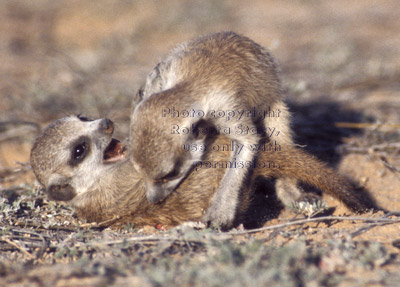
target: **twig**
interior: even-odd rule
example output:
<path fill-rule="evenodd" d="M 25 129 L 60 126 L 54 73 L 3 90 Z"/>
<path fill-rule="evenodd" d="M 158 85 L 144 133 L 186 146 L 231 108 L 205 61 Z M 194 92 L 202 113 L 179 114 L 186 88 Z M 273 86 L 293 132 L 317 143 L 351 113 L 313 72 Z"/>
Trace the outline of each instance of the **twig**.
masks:
<path fill-rule="evenodd" d="M 388 128 L 395 129 L 400 128 L 400 123 L 395 123 L 391 124 L 385 123 L 360 123 L 342 122 L 335 122 L 334 125 L 335 127 L 342 128 L 362 129 L 371 128 L 377 129 L 380 128 Z"/>
<path fill-rule="evenodd" d="M 400 168 L 398 168 L 388 163 L 387 159 L 386 158 L 382 156 L 383 157 L 380 157 L 381 162 L 383 163 L 385 167 L 389 169 L 389 170 L 393 172 L 397 172 L 400 173 Z"/>
<path fill-rule="evenodd" d="M 76 230 L 76 228 L 72 228 L 66 227 L 61 225 L 49 226 L 46 227 L 41 224 L 37 224 L 32 222 L 27 221 L 25 222 L 15 222 L 14 225 L 17 226 L 26 228 L 30 228 L 46 230 L 53 230 L 57 231 L 62 230 L 60 231 L 75 232 Z"/>
<path fill-rule="evenodd" d="M 49 242 L 45 239 L 43 235 L 39 233 L 27 231 L 29 232 L 25 232 L 27 233 L 36 236 L 40 239 L 41 243 L 39 250 L 36 253 L 36 259 L 40 259 L 42 257 L 46 250 L 49 245 Z"/>
<path fill-rule="evenodd" d="M 376 158 L 381 161 L 384 166 L 392 172 L 399 173 L 400 173 L 400 168 L 397 167 L 390 164 L 387 159 L 387 155 L 386 151 L 391 148 L 400 149 L 400 142 L 396 142 L 392 143 L 388 143 L 373 145 L 366 147 L 358 147 L 343 145 L 342 145 L 337 149 L 342 151 L 344 150 L 350 152 L 355 152 L 366 153 L 375 158 Z"/>
<path fill-rule="evenodd" d="M 344 122 L 334 122 L 333 125 L 334 127 L 339 128 L 360 129 L 373 129 L 375 130 L 380 128 L 395 129 L 399 129 L 400 127 L 400 123 L 379 123 L 381 122 L 375 123 L 364 123 Z M 306 122 L 304 123 L 299 123 L 299 126 L 316 127 L 326 127 L 328 123 L 312 123 Z"/>
<path fill-rule="evenodd" d="M 40 126 L 36 123 L 32 122 L 20 121 L 10 121 L 8 122 L 0 122 L 1 127 L 2 126 L 3 130 L 5 130 L 0 133 L 0 142 L 8 140 L 25 136 L 28 134 L 35 134 L 39 133 L 40 129 Z"/>
<path fill-rule="evenodd" d="M 368 148 L 375 150 L 391 148 L 400 148 L 400 142 L 394 142 L 392 143 L 386 143 L 380 144 L 372 145 Z"/>
<path fill-rule="evenodd" d="M 379 223 L 381 224 L 374 223 L 372 224 L 368 224 L 363 226 L 350 234 L 350 237 L 353 238 L 362 234 L 377 226 L 381 226 L 386 224 L 384 223 Z"/>
<path fill-rule="evenodd" d="M 365 225 L 355 231 L 351 233 L 351 238 L 353 238 L 373 228 L 377 226 L 382 226 L 388 224 L 392 224 L 390 223 L 372 223 Z M 390 216 L 395 216 L 400 217 L 400 212 L 390 212 L 386 214 L 381 218 L 387 218 Z"/>
<path fill-rule="evenodd" d="M 6 242 L 7 243 L 13 246 L 19 250 L 27 256 L 28 256 L 30 260 L 36 259 L 35 258 L 35 256 L 34 256 L 30 253 L 24 248 L 15 242 L 12 241 L 7 238 L 2 236 L 1 238 L 0 236 L 0 241 Z"/>
<path fill-rule="evenodd" d="M 126 242 L 143 242 L 141 243 L 150 242 L 148 243 L 152 242 L 167 241 L 177 240 L 177 238 L 174 238 L 169 236 L 165 236 L 161 237 L 153 235 L 150 235 L 148 236 L 132 237 L 123 239 L 121 240 L 116 240 L 104 242 L 104 244 L 102 241 L 101 245 L 111 245 L 122 244 Z"/>
<path fill-rule="evenodd" d="M 263 231 L 278 229 L 296 225 L 300 225 L 312 222 L 317 222 L 330 220 L 347 221 L 360 221 L 377 223 L 392 224 L 396 223 L 400 223 L 400 219 L 378 218 L 353 217 L 352 217 L 336 216 L 326 216 L 322 217 L 298 220 L 291 222 L 280 224 L 254 229 L 242 231 L 232 231 L 227 234 L 234 235 L 241 235 L 246 234 L 257 233 Z"/>
<path fill-rule="evenodd" d="M 389 143 L 379 144 L 363 147 L 350 146 L 349 144 L 345 144 L 338 146 L 339 151 L 340 149 L 352 152 L 374 153 L 378 151 L 385 151 L 391 148 L 398 149 L 400 148 L 400 142 L 395 142 L 393 143 Z"/>
<path fill-rule="evenodd" d="M 117 221 L 122 217 L 118 215 L 117 215 L 112 218 L 101 222 L 99 223 L 94 222 L 81 224 L 79 227 L 82 228 L 88 228 L 86 227 L 93 228 L 102 228 L 110 226 L 112 224 Z"/>
<path fill-rule="evenodd" d="M 16 163 L 22 166 L 21 167 L 15 168 L 6 168 L 0 169 L 0 180 L 3 181 L 8 180 L 6 179 L 14 177 L 17 175 L 25 173 L 31 170 L 31 168 L 29 164 L 25 164 L 18 162 Z"/>
<path fill-rule="evenodd" d="M 308 219 L 298 220 L 291 222 L 280 224 L 268 226 L 260 228 L 242 231 L 233 231 L 224 233 L 220 233 L 211 235 L 212 240 L 225 240 L 231 238 L 230 236 L 241 235 L 256 233 L 269 230 L 274 230 L 288 227 L 298 225 L 300 225 L 312 222 L 316 222 L 336 220 L 339 221 L 359 221 L 370 222 L 376 224 L 391 224 L 400 223 L 400 218 L 393 219 L 389 218 L 374 218 L 356 217 L 334 216 L 327 216 L 323 217 L 313 218 Z M 168 241 L 205 243 L 205 240 L 199 239 L 197 238 L 192 240 L 188 238 L 179 238 L 166 235 L 167 236 L 159 236 L 152 235 L 148 236 L 143 236 L 126 238 L 121 240 L 116 240 L 98 243 L 100 245 L 111 245 L 122 244 L 126 242 L 133 242 L 150 243 L 164 241 Z"/>

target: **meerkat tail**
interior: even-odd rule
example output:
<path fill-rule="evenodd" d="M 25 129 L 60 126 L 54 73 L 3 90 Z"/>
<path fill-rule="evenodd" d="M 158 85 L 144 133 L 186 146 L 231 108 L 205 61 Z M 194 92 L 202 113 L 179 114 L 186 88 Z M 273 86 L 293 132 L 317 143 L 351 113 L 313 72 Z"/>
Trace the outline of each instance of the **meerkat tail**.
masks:
<path fill-rule="evenodd" d="M 379 208 L 376 205 L 366 192 L 358 193 L 354 188 L 350 182 L 324 163 L 320 161 L 315 157 L 297 148 L 284 146 L 281 151 L 273 151 L 261 152 L 258 161 L 260 163 L 264 161 L 266 168 L 258 168 L 255 175 L 279 177 L 290 177 L 295 178 L 303 182 L 314 186 L 324 192 L 334 197 L 342 202 L 351 210 L 357 212 L 362 212 L 371 209 L 375 210 Z"/>

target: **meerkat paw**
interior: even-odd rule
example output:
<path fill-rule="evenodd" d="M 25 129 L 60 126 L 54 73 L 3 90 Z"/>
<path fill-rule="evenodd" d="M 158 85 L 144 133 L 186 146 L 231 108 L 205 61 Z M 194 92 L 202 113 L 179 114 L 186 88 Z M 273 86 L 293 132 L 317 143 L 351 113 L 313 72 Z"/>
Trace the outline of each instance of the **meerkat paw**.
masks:
<path fill-rule="evenodd" d="M 172 191 L 168 191 L 157 188 L 148 188 L 146 191 L 146 197 L 149 202 L 155 204 L 160 202 L 164 200 L 171 192 Z"/>
<path fill-rule="evenodd" d="M 182 229 L 190 229 L 201 230 L 206 228 L 208 226 L 203 222 L 191 221 L 187 221 L 177 226 L 177 228 Z"/>
<path fill-rule="evenodd" d="M 212 205 L 209 209 L 204 216 L 202 221 L 210 227 L 217 229 L 228 229 L 232 228 L 235 217 L 235 212 L 227 211 L 222 208 L 219 206 L 214 206 Z"/>

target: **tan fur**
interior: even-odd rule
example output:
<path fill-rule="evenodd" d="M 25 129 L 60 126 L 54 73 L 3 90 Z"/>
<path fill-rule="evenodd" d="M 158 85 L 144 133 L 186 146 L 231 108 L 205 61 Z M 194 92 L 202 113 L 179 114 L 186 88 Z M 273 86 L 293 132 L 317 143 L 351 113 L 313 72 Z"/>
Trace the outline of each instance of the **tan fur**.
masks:
<path fill-rule="evenodd" d="M 127 160 L 111 164 L 102 164 L 103 152 L 111 138 L 111 133 L 105 133 L 101 125 L 104 120 L 98 120 L 91 122 L 83 122 L 73 115 L 59 120 L 48 126 L 36 140 L 31 152 L 31 165 L 38 180 L 46 189 L 50 197 L 55 198 L 54 191 L 64 190 L 68 202 L 74 207 L 79 217 L 91 221 L 100 222 L 120 216 L 119 225 L 129 222 L 138 226 L 159 224 L 172 226 L 187 221 L 199 221 L 209 206 L 212 197 L 223 175 L 223 170 L 212 172 L 205 169 L 194 172 L 183 182 L 174 194 L 159 204 L 150 204 L 146 199 L 144 183 L 140 175 L 135 169 L 131 161 Z M 83 137 L 88 138 L 92 144 L 90 153 L 84 161 L 76 166 L 70 166 L 71 148 L 78 139 Z M 250 200 L 250 186 L 242 191 L 241 198 L 241 206 L 237 209 L 238 221 L 241 215 L 248 207 Z M 220 161 L 226 160 L 229 156 L 228 152 L 209 153 L 207 160 Z M 81 177 L 92 183 L 89 187 L 78 186 L 81 182 Z M 106 143 L 97 148 L 96 144 L 102 142 Z M 221 137 L 217 142 L 227 140 Z"/>
<path fill-rule="evenodd" d="M 282 97 L 281 87 L 276 66 L 272 57 L 266 49 L 249 39 L 231 32 L 208 35 L 178 46 L 150 73 L 142 90 L 143 101 L 134 110 L 131 123 L 131 137 L 132 159 L 145 180 L 148 200 L 152 202 L 161 201 L 171 194 L 180 183 L 190 172 L 193 164 L 205 155 L 201 152 L 184 152 L 183 146 L 207 144 L 207 132 L 186 134 L 173 127 L 185 128 L 192 130 L 204 130 L 214 127 L 224 127 L 230 130 L 224 134 L 237 145 L 243 147 L 240 152 L 232 151 L 230 159 L 245 162 L 254 161 L 258 154 L 247 146 L 256 144 L 266 138 L 280 146 L 284 145 L 289 147 L 293 145 L 290 123 L 290 115 Z M 227 169 L 204 220 L 230 226 L 233 220 L 241 188 L 251 171 L 245 167 L 238 169 Z M 254 111 L 256 116 L 242 116 L 237 113 L 230 118 L 216 116 L 219 110 L 225 113 L 241 110 L 245 112 Z M 184 116 L 184 111 L 200 111 L 204 116 Z M 296 181 L 289 180 L 284 184 L 296 189 Z M 264 117 L 259 115 L 271 111 L 276 115 L 272 117 Z M 268 137 L 269 128 L 276 131 L 272 137 Z M 181 115 L 171 116 L 175 108 Z M 165 115 L 164 110 L 170 110 L 171 114 Z M 251 132 L 243 131 L 247 128 L 251 128 Z M 252 132 L 258 128 L 259 133 Z"/>
<path fill-rule="evenodd" d="M 132 161 L 125 160 L 111 164 L 102 164 L 103 152 L 105 147 L 111 138 L 112 134 L 104 128 L 104 119 L 91 122 L 82 122 L 77 117 L 71 116 L 59 120 L 47 127 L 36 140 L 31 153 L 31 165 L 37 178 L 51 196 L 55 185 L 59 189 L 71 194 L 72 200 L 66 195 L 67 200 L 75 209 L 79 217 L 89 221 L 102 222 L 119 216 L 114 225 L 119 227 L 128 222 L 138 226 L 160 224 L 166 226 L 172 226 L 180 224 L 186 221 L 200 221 L 208 207 L 225 172 L 225 168 L 217 167 L 207 167 L 194 169 L 173 194 L 158 204 L 152 204 L 147 201 L 143 179 L 133 166 Z M 354 192 L 348 182 L 318 160 L 298 149 L 294 148 L 279 152 L 268 151 L 260 153 L 257 166 L 253 171 L 252 176 L 241 190 L 239 204 L 236 211 L 234 225 L 242 223 L 242 217 L 248 210 L 254 188 L 254 183 L 253 179 L 259 176 L 268 177 L 286 177 L 298 179 L 315 186 L 337 198 L 354 210 L 361 211 L 372 206 L 363 201 L 358 194 Z M 90 153 L 85 159 L 87 165 L 80 167 L 84 162 L 74 166 L 70 166 L 71 144 L 81 137 L 87 137 L 92 144 Z M 214 162 L 219 163 L 228 161 L 230 157 L 229 152 L 211 151 L 202 163 Z M 230 143 L 226 138 L 219 136 L 214 143 L 220 145 Z M 81 177 L 86 178 L 91 185 L 77 186 L 81 181 Z M 265 168 L 260 165 L 261 162 L 271 164 L 271 168 Z"/>
<path fill-rule="evenodd" d="M 290 115 L 283 98 L 275 63 L 268 51 L 251 40 L 230 32 L 209 35 L 180 45 L 148 75 L 145 86 L 139 92 L 143 99 L 132 112 L 129 147 L 130 151 L 128 159 L 111 163 L 103 160 L 112 139 L 113 124 L 107 119 L 89 121 L 76 117 L 67 117 L 57 121 L 44 130 L 34 144 L 31 155 L 31 163 L 38 180 L 46 189 L 51 199 L 69 201 L 80 217 L 99 222 L 120 216 L 120 223 L 131 222 L 137 225 L 150 224 L 174 225 L 190 220 L 212 222 L 228 228 L 241 221 L 241 216 L 248 210 L 256 176 L 277 177 L 276 187 L 278 198 L 287 205 L 302 198 L 303 192 L 297 185 L 297 180 L 313 185 L 341 200 L 354 210 L 362 210 L 372 206 L 354 193 L 348 182 L 313 157 L 294 147 L 290 125 Z M 239 118 L 238 113 L 230 119 L 210 117 L 212 111 L 249 111 L 254 109 L 255 114 L 272 111 L 274 116 Z M 280 134 L 269 137 L 268 133 L 237 135 L 235 132 L 238 125 L 247 126 L 251 129 L 274 129 Z M 193 109 L 205 112 L 203 117 L 170 116 L 163 115 L 164 109 L 175 109 L 180 112 Z M 243 151 L 214 151 L 213 147 L 233 145 L 243 145 Z M 265 143 L 273 148 L 264 152 L 252 151 L 248 146 Z M 201 133 L 218 126 L 233 129 L 227 133 Z M 190 129 L 190 133 L 172 134 L 171 129 L 176 125 Z M 207 150 L 184 151 L 183 146 L 207 146 Z M 276 168 L 259 167 L 259 163 L 269 163 Z M 73 155 L 78 152 L 85 152 L 83 159 Z M 255 169 L 252 164 L 257 163 Z"/>

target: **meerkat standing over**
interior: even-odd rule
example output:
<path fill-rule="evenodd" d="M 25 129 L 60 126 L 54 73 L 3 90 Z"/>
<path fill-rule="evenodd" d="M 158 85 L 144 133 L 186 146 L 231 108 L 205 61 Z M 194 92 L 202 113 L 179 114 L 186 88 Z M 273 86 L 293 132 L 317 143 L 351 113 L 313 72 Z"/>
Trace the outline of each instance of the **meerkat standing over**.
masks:
<path fill-rule="evenodd" d="M 145 86 L 141 91 L 143 101 L 134 109 L 131 124 L 131 147 L 134 164 L 145 180 L 148 201 L 155 203 L 163 200 L 175 190 L 192 169 L 194 163 L 200 160 L 213 144 L 208 142 L 210 133 L 222 133 L 231 140 L 231 155 L 230 162 L 235 166 L 240 163 L 241 168 L 227 168 L 204 220 L 223 225 L 230 225 L 234 218 L 238 202 L 239 192 L 252 170 L 251 164 L 257 157 L 258 152 L 256 146 L 263 142 L 273 143 L 272 148 L 279 150 L 292 147 L 293 143 L 290 125 L 290 115 L 282 97 L 282 90 L 275 63 L 268 51 L 248 38 L 240 36 L 232 32 L 225 32 L 208 35 L 178 46 L 148 75 Z M 298 193 L 295 179 L 284 178 L 276 186 L 287 190 L 277 191 L 282 193 L 289 192 Z M 195 151 L 186 149 L 195 146 Z"/>

